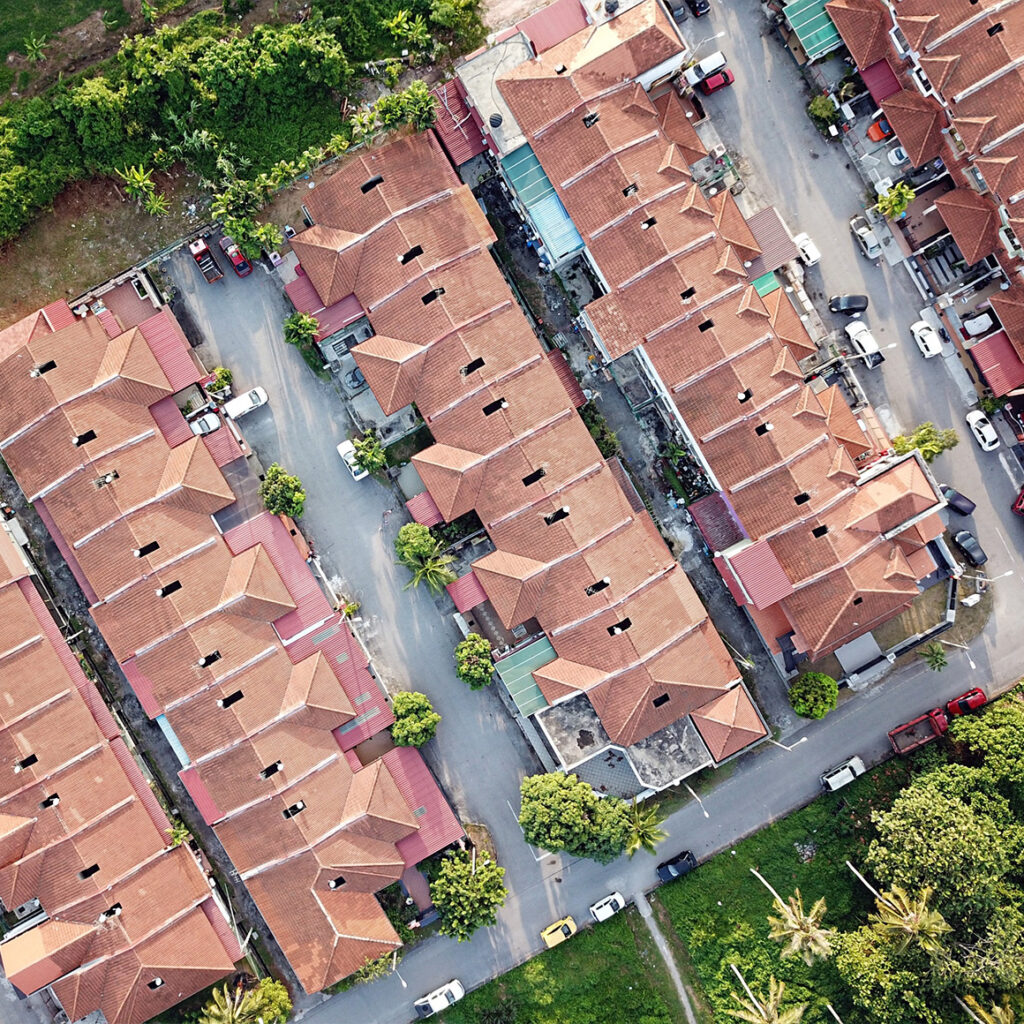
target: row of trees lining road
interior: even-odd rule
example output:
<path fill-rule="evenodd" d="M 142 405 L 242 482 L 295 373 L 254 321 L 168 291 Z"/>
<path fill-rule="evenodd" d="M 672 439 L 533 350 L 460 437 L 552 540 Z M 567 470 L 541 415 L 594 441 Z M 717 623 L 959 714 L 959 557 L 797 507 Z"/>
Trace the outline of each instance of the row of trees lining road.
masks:
<path fill-rule="evenodd" d="M 436 105 L 422 81 L 381 98 L 367 111 L 348 110 L 368 69 L 352 62 L 345 44 L 366 50 L 356 60 L 399 57 L 403 49 L 436 57 L 444 50 L 472 49 L 483 39 L 478 0 L 345 0 L 321 0 L 302 24 L 260 24 L 244 35 L 222 12 L 202 11 L 176 26 L 162 25 L 150 33 L 125 39 L 116 55 L 94 74 L 57 83 L 45 95 L 7 102 L 0 110 L 0 243 L 14 236 L 70 182 L 96 176 L 120 176 L 130 194 L 155 215 L 166 211 L 166 199 L 154 190 L 151 174 L 182 163 L 199 176 L 201 189 L 216 196 L 212 211 L 249 257 L 281 241 L 277 229 L 254 220 L 269 194 L 330 156 L 344 152 L 353 141 L 409 123 L 420 129 L 432 123 Z M 358 20 L 376 28 L 357 40 L 352 33 Z"/>
<path fill-rule="evenodd" d="M 563 851 L 607 864 L 624 852 L 631 856 L 640 850 L 653 854 L 665 835 L 660 826 L 664 818 L 658 805 L 628 803 L 616 797 L 599 798 L 590 786 L 573 775 L 556 772 L 523 778 L 521 789 L 522 801 L 519 822 L 527 842 L 550 852 Z"/>

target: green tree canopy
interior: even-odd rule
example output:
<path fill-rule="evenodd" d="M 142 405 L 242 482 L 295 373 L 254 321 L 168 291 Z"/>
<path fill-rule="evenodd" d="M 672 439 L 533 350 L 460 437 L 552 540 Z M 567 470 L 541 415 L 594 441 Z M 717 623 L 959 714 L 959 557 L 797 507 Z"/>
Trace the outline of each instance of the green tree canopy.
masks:
<path fill-rule="evenodd" d="M 266 470 L 265 477 L 259 487 L 259 495 L 268 511 L 274 514 L 283 514 L 296 518 L 302 516 L 306 496 L 300 480 L 297 476 L 287 474 L 279 464 L 274 463 Z"/>
<path fill-rule="evenodd" d="M 456 646 L 454 654 L 457 676 L 472 689 L 477 690 L 491 683 L 494 671 L 494 666 L 491 656 L 491 645 L 488 639 L 476 633 L 470 633 Z"/>
<path fill-rule="evenodd" d="M 503 881 L 505 869 L 497 865 L 486 853 L 478 854 L 474 868 L 471 854 L 464 850 L 443 859 L 438 876 L 430 885 L 431 898 L 440 918 L 439 931 L 460 941 L 468 939 L 478 928 L 493 925 L 496 921 L 497 912 L 505 903 L 507 892 Z"/>
<path fill-rule="evenodd" d="M 413 522 L 402 525 L 394 541 L 394 545 L 399 562 L 408 567 L 413 568 L 438 554 L 439 550 L 438 542 L 431 533 L 429 528 L 419 523 Z"/>
<path fill-rule="evenodd" d="M 284 985 L 269 978 L 263 978 L 253 987 L 247 990 L 240 984 L 231 989 L 227 983 L 213 989 L 210 1001 L 204 1006 L 199 1019 L 200 1024 L 257 1024 L 261 1020 L 266 1024 L 283 1024 L 291 1014 L 292 1005 Z"/>
<path fill-rule="evenodd" d="M 926 462 L 930 463 L 941 453 L 956 446 L 960 440 L 955 429 L 939 429 L 929 420 L 917 426 L 909 435 L 897 435 L 892 438 L 893 448 L 897 455 L 905 454 L 917 448 Z"/>
<path fill-rule="evenodd" d="M 802 717 L 812 719 L 820 719 L 836 707 L 838 696 L 838 685 L 835 679 L 823 673 L 815 672 L 806 672 L 797 678 L 789 689 L 789 700 L 795 712 Z"/>
<path fill-rule="evenodd" d="M 284 323 L 284 336 L 287 343 L 295 345 L 300 348 L 310 348 L 319 329 L 318 321 L 312 315 L 297 311 L 289 316 Z"/>
<path fill-rule="evenodd" d="M 562 851 L 608 864 L 625 850 L 630 837 L 629 806 L 616 798 L 598 798 L 589 785 L 579 780 L 576 775 L 565 775 L 557 772 L 524 778 L 521 787 L 522 803 L 519 822 L 527 842 L 551 852 Z"/>
<path fill-rule="evenodd" d="M 386 466 L 387 458 L 383 447 L 376 433 L 371 432 L 353 441 L 356 461 L 361 467 L 371 473 L 380 472 Z"/>
<path fill-rule="evenodd" d="M 889 218 L 897 218 L 906 211 L 910 203 L 914 200 L 916 193 L 906 182 L 899 181 L 880 196 L 876 205 L 878 212 Z"/>
<path fill-rule="evenodd" d="M 397 745 L 419 747 L 434 737 L 437 727 L 441 720 L 441 716 L 435 712 L 431 703 L 424 694 L 417 692 L 402 691 L 395 694 L 392 700 L 392 709 L 396 719 L 391 728 L 392 738 Z"/>
<path fill-rule="evenodd" d="M 978 714 L 955 718 L 948 734 L 956 743 L 965 745 L 969 750 L 982 757 L 984 768 L 998 780 L 1007 783 L 1018 800 L 1024 799 L 1024 700 L 1021 690 L 1017 689 L 991 704 Z"/>
<path fill-rule="evenodd" d="M 628 818 L 629 833 L 626 848 L 627 854 L 631 857 L 640 850 L 655 855 L 657 845 L 668 836 L 660 826 L 665 819 L 658 804 L 640 803 L 634 797 L 629 807 Z"/>

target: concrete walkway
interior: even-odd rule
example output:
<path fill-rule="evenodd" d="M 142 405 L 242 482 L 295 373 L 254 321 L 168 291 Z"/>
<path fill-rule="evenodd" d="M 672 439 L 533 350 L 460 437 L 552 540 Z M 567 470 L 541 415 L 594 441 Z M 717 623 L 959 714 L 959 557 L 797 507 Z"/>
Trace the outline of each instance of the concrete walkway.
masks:
<path fill-rule="evenodd" d="M 669 946 L 654 916 L 653 911 L 645 895 L 641 893 L 634 895 L 633 899 L 642 919 L 647 927 L 664 962 L 675 987 L 689 1024 L 698 1024 L 690 1001 L 689 994 L 681 979 L 675 959 Z"/>

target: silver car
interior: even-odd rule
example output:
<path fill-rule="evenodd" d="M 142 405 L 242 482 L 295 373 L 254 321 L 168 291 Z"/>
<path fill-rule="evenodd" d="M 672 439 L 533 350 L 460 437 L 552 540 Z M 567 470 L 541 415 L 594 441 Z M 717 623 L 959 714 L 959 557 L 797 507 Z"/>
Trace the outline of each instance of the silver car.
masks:
<path fill-rule="evenodd" d="M 850 219 L 850 228 L 856 239 L 864 255 L 871 260 L 881 257 L 882 249 L 877 237 L 864 215 L 857 215 Z"/>

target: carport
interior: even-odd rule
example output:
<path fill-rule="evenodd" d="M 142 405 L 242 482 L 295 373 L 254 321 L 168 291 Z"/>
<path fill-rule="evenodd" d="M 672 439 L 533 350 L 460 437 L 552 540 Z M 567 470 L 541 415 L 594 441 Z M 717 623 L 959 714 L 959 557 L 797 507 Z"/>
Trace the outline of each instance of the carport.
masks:
<path fill-rule="evenodd" d="M 549 704 L 532 676 L 533 671 L 555 660 L 557 655 L 549 640 L 544 636 L 536 641 L 523 647 L 495 663 L 495 668 L 499 676 L 522 715 L 528 717 Z"/>

